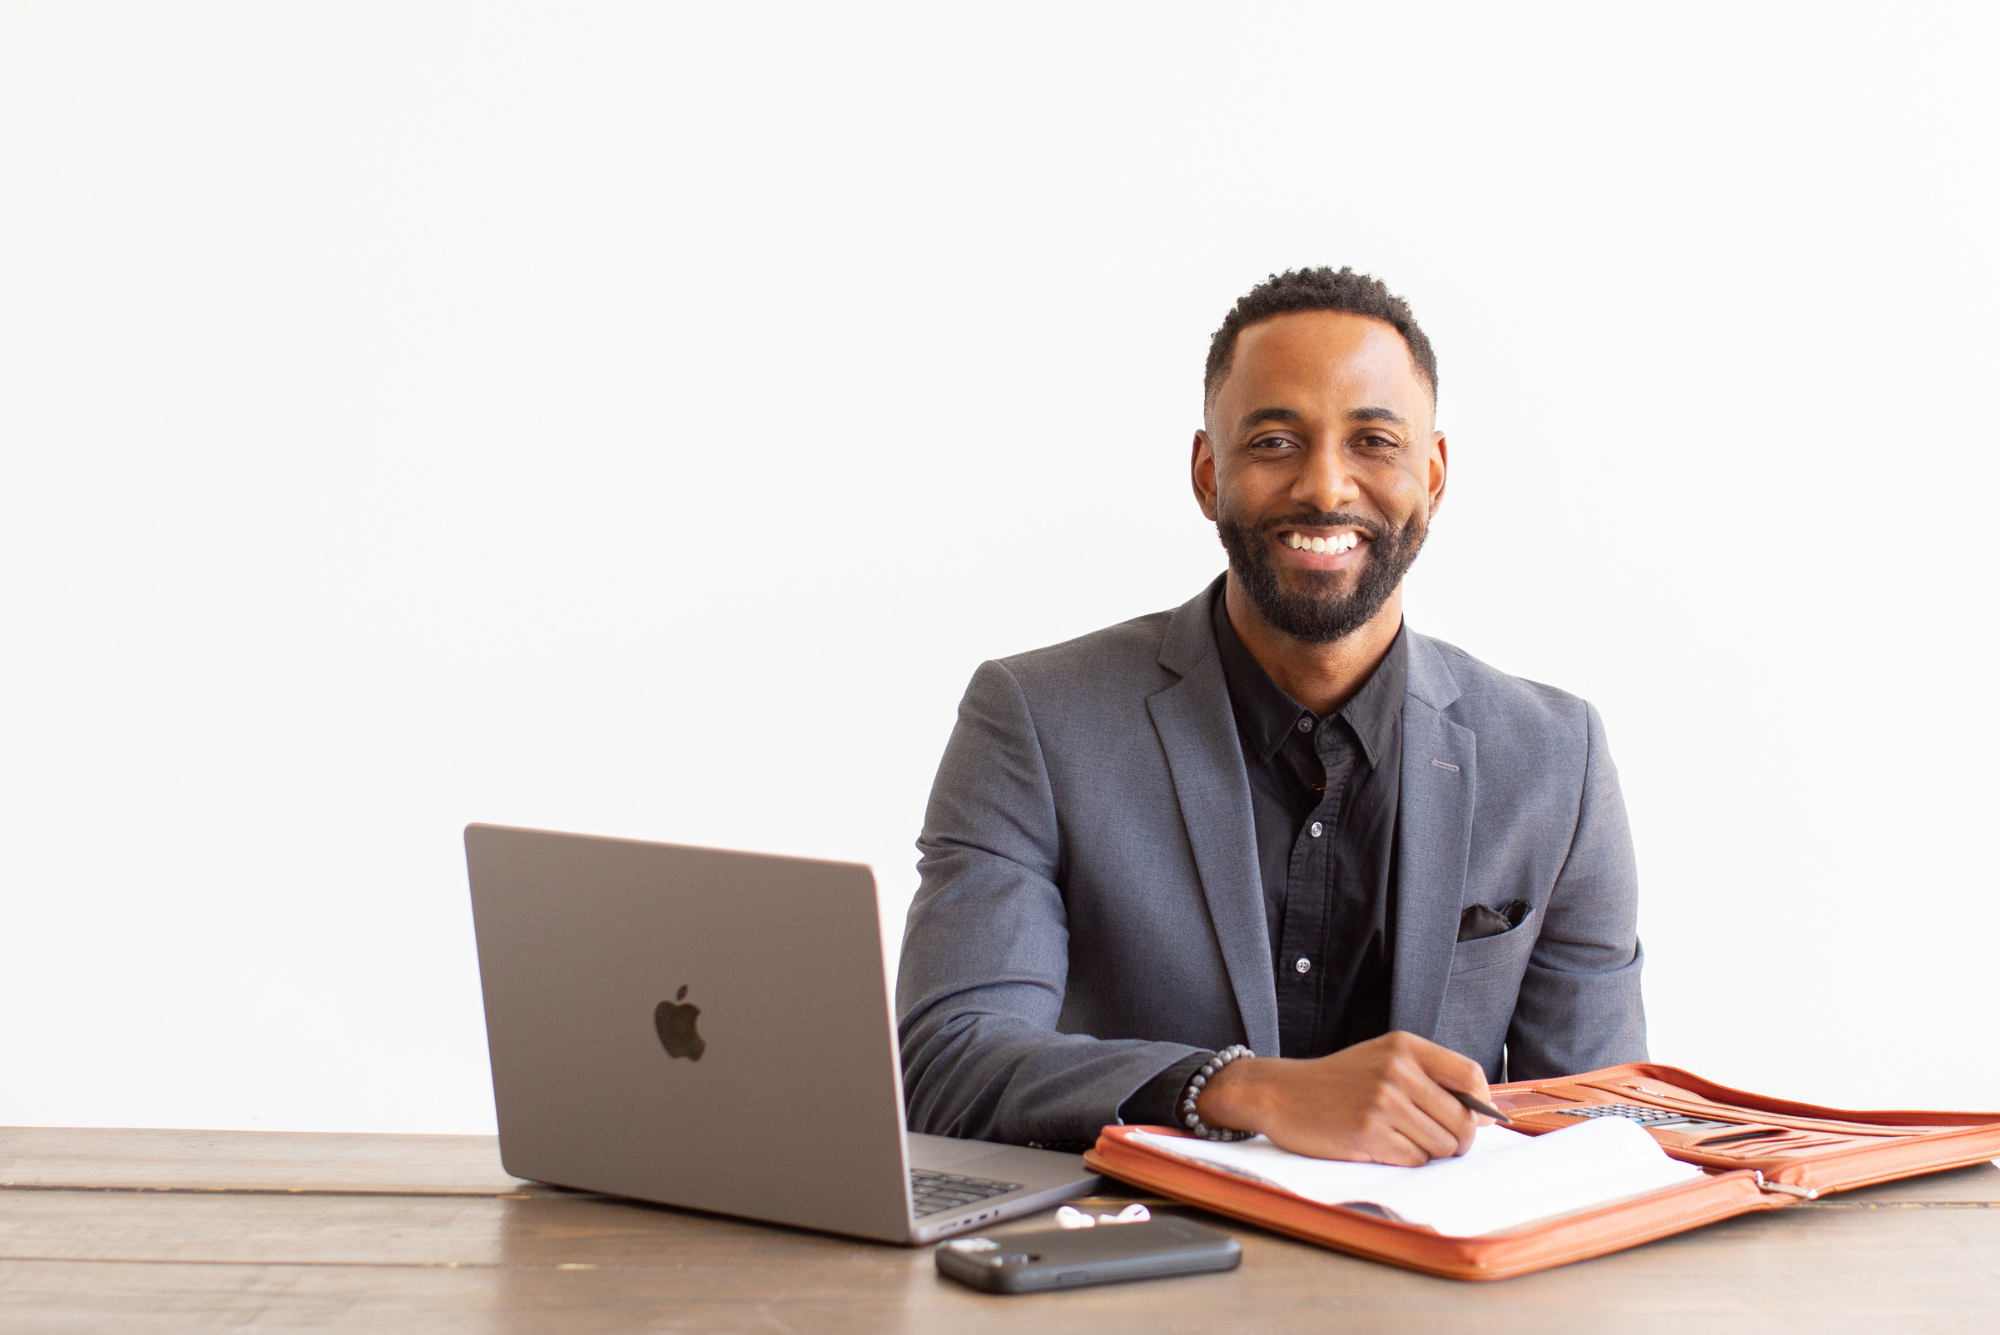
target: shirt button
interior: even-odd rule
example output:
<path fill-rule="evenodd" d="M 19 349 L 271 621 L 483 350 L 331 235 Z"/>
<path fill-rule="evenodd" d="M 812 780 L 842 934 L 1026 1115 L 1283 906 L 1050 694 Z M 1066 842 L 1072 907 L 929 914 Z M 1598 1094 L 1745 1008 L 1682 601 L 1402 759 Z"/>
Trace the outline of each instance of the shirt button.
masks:
<path fill-rule="evenodd" d="M 1302 975 L 1306 974 L 1310 971 L 1311 965 L 1311 961 L 1305 957 L 1301 957 L 1296 960 L 1294 967 L 1296 971 Z"/>
<path fill-rule="evenodd" d="M 1309 718 L 1301 718 L 1298 723 L 1298 730 L 1304 733 L 1310 733 L 1313 728 L 1313 721 Z"/>
<path fill-rule="evenodd" d="M 1314 821 L 1310 826 L 1310 835 L 1315 838 L 1321 837 L 1323 831 L 1323 826 L 1321 822 Z"/>

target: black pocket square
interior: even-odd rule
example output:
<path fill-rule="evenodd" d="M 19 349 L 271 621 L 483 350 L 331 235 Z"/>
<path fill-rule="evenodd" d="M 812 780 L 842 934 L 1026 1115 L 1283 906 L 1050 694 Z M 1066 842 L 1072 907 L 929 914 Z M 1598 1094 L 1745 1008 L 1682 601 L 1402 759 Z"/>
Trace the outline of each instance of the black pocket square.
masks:
<path fill-rule="evenodd" d="M 1478 904 L 1466 908 L 1460 918 L 1457 941 L 1464 942 L 1482 939 L 1504 933 L 1520 925 L 1528 913 L 1529 904 L 1519 899 L 1506 902 L 1497 909 Z"/>

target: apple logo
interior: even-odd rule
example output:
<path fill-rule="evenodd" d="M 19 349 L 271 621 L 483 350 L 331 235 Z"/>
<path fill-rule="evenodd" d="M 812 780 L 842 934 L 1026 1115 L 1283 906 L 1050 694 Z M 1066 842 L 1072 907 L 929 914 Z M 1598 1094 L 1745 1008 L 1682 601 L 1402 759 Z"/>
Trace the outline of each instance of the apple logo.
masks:
<path fill-rule="evenodd" d="M 654 1011 L 654 1022 L 660 1042 L 670 1058 L 684 1058 L 698 1062 L 707 1047 L 696 1027 L 701 1008 L 693 1004 L 675 1004 L 686 998 L 689 988 L 683 984 L 677 993 L 676 1001 L 661 1001 Z"/>

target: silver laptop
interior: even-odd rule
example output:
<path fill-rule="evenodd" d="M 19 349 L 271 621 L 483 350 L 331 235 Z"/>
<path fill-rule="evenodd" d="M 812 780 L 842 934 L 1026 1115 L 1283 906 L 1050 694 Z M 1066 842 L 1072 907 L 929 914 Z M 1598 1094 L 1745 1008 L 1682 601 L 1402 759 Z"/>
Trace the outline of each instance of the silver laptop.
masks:
<path fill-rule="evenodd" d="M 899 1056 L 883 963 L 874 880 L 866 866 L 473 824 L 465 837 L 503 1164 L 511 1174 L 545 1183 L 910 1245 L 1044 1208 L 1099 1184 L 1075 1155 L 905 1132 Z"/>

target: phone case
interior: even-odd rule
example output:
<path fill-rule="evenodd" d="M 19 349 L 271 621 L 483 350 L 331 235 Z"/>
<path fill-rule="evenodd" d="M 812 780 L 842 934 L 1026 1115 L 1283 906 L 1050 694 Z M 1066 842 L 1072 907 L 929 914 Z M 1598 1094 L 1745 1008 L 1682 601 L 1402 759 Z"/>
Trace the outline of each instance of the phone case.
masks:
<path fill-rule="evenodd" d="M 1084 1162 L 1100 1173 L 1166 1196 L 1338 1250 L 1439 1276 L 1469 1280 L 1503 1279 L 1597 1256 L 1751 1211 L 1781 1208 L 1797 1200 L 1989 1160 L 2000 1154 L 2000 1113 L 1893 1111 L 1857 1112 L 1796 1103 L 1718 1086 L 1677 1068 L 1638 1062 L 1553 1080 L 1516 1082 L 1493 1087 L 1495 1104 L 1529 1135 L 1576 1125 L 1581 1110 L 1607 1109 L 1727 1124 L 1726 1129 L 1647 1126 L 1669 1155 L 1708 1170 L 1705 1179 L 1502 1233 L 1463 1238 L 1315 1201 L 1158 1153 L 1128 1139 L 1135 1130 L 1185 1136 L 1175 1128 L 1107 1126 Z"/>
<path fill-rule="evenodd" d="M 1233 1237 L 1189 1219 L 1165 1218 L 1126 1224 L 1105 1224 L 1083 1229 L 1052 1229 L 955 1239 L 938 1245 L 935 1264 L 942 1274 L 990 1293 L 1033 1292 L 1233 1269 L 1240 1263 L 1241 1245 Z"/>

